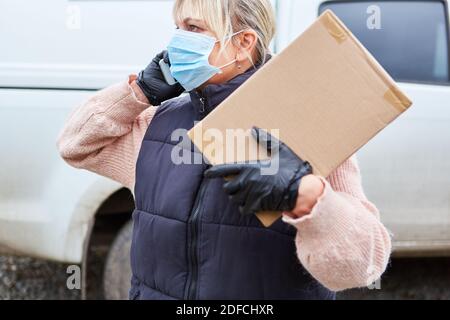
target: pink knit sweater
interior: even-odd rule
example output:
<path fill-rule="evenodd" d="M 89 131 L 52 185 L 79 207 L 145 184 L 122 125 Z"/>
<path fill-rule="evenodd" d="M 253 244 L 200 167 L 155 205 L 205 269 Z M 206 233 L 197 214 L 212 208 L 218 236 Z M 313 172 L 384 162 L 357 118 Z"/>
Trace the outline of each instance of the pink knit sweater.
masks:
<path fill-rule="evenodd" d="M 329 289 L 339 291 L 351 288 L 368 286 L 378 279 L 385 270 L 391 253 L 391 241 L 389 233 L 380 221 L 378 209 L 366 197 L 362 189 L 360 171 L 354 155 L 326 179 L 322 179 L 325 185 L 325 191 L 309 215 L 299 219 L 293 219 L 284 213 L 283 221 L 296 227 L 298 231 L 296 241 L 298 258 L 311 275 Z M 112 179 L 133 190 L 134 186 L 135 165 L 144 135 L 157 109 L 149 105 L 148 101 L 134 81 L 136 78 L 133 74 L 128 80 L 100 91 L 79 107 L 71 114 L 57 141 L 59 151 L 64 160 L 74 167 L 88 170 Z"/>

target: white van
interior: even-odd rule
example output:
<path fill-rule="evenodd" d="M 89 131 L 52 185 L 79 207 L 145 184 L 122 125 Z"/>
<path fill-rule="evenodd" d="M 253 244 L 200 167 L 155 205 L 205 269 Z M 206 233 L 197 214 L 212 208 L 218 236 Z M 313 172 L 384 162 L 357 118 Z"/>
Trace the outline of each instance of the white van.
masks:
<path fill-rule="evenodd" d="M 166 46 L 174 27 L 171 17 L 172 1 L 0 0 L 0 148 L 1 152 L 0 181 L 0 245 L 15 253 L 70 263 L 82 263 L 86 269 L 86 255 L 92 239 L 100 238 L 112 244 L 105 267 L 104 281 L 108 298 L 127 297 L 129 278 L 128 252 L 131 228 L 128 222 L 134 205 L 132 193 L 111 180 L 70 168 L 60 157 L 56 148 L 56 138 L 70 111 L 95 91 L 125 79 L 128 74 L 136 73 L 146 66 L 154 55 Z M 272 46 L 277 53 L 311 24 L 321 11 L 330 8 L 342 19 L 401 85 L 415 103 L 414 107 L 361 151 L 359 155 L 365 189 L 369 197 L 381 210 L 384 222 L 394 234 L 396 253 L 400 255 L 441 255 L 450 253 L 450 111 L 449 14 L 447 1 L 364 1 L 274 0 L 280 30 Z"/>

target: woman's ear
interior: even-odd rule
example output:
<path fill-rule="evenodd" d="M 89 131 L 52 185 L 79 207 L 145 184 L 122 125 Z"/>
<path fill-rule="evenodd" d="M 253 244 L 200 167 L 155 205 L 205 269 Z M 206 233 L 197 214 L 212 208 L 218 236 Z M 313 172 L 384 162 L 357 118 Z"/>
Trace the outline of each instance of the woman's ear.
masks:
<path fill-rule="evenodd" d="M 258 40 L 258 36 L 256 32 L 252 30 L 247 30 L 242 32 L 239 36 L 238 41 L 238 51 L 236 57 L 237 62 L 241 62 L 241 63 L 248 59 L 250 57 L 254 60 L 256 52 L 256 48 Z"/>

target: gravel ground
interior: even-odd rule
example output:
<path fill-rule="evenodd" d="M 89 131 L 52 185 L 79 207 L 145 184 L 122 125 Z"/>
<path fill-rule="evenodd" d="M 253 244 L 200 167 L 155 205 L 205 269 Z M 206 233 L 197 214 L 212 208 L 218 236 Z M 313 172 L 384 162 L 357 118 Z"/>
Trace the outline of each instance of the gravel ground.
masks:
<path fill-rule="evenodd" d="M 79 290 L 68 290 L 66 286 L 67 274 L 66 275 L 67 265 L 55 263 L 29 258 L 6 256 L 0 256 L 0 299 L 65 299 L 69 300 L 78 299 L 82 296 Z"/>
<path fill-rule="evenodd" d="M 450 299 L 450 259 L 396 259 L 391 264 L 381 283 L 381 290 L 352 290 L 338 295 L 339 299 Z M 0 256 L 0 299 L 81 299 L 81 292 L 77 290 L 68 290 L 66 286 L 67 274 L 66 275 L 67 265 L 28 258 L 7 256 Z M 95 299 L 101 298 L 101 284 L 102 262 L 105 256 L 105 250 L 101 249 L 92 251 L 91 256 L 92 267 L 90 268 L 88 280 L 89 284 L 88 291 L 88 298 Z"/>
<path fill-rule="evenodd" d="M 340 299 L 354 299 L 391 300 L 395 299 L 416 300 L 426 300 L 431 299 L 436 300 L 450 300 L 450 258 L 424 258 L 422 259 L 396 259 L 392 261 L 380 284 L 382 290 L 351 290 L 340 295 Z"/>

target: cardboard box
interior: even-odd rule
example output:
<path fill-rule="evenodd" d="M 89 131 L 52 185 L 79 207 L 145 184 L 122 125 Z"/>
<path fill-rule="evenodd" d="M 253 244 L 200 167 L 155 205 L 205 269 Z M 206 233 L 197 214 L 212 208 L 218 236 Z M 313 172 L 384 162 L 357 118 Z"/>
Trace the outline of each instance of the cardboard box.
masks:
<path fill-rule="evenodd" d="M 326 177 L 355 153 L 378 133 L 410 107 L 412 103 L 399 89 L 391 77 L 336 16 L 329 10 L 320 15 L 319 19 L 282 52 L 273 58 L 205 119 L 190 131 L 189 135 L 195 145 L 213 165 L 251 160 L 262 157 L 255 141 L 248 133 L 248 147 L 256 152 L 246 152 L 227 158 L 227 141 L 212 141 L 207 130 L 213 129 L 226 135 L 227 129 L 251 129 L 254 125 L 267 130 L 279 129 L 279 139 L 284 142 L 301 158 L 310 162 L 314 169 L 314 174 Z M 280 217 L 282 213 L 262 213 L 257 215 L 265 226 L 269 226 Z M 214 149 L 209 145 L 214 142 Z M 230 158 L 234 161 L 224 161 Z"/>

